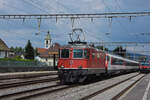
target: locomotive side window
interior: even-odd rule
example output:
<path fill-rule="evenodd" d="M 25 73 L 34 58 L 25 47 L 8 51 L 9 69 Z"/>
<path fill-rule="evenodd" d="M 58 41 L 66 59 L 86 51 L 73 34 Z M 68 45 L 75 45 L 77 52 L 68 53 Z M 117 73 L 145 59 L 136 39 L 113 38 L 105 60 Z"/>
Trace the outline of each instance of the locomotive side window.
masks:
<path fill-rule="evenodd" d="M 76 58 L 83 58 L 83 50 L 81 49 L 74 49 L 73 52 L 73 57 Z"/>
<path fill-rule="evenodd" d="M 85 58 L 89 58 L 88 50 L 84 50 L 84 56 Z"/>
<path fill-rule="evenodd" d="M 61 58 L 69 58 L 69 49 L 62 49 L 61 52 Z"/>
<path fill-rule="evenodd" d="M 92 55 L 93 60 L 95 57 L 95 52 L 93 50 Z"/>
<path fill-rule="evenodd" d="M 101 58 L 100 57 L 100 54 L 98 52 L 97 54 L 97 59 Z"/>

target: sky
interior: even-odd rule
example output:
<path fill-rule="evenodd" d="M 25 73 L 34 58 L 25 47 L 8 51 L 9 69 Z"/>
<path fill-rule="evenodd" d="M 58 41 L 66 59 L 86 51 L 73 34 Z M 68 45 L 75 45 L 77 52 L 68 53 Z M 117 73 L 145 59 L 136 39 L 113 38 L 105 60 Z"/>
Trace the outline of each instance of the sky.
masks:
<path fill-rule="evenodd" d="M 76 13 L 94 13 L 115 12 L 141 12 L 145 11 L 149 12 L 150 10 L 150 0 L 0 0 L 0 14 L 41 14 Z M 0 19 L 0 38 L 4 40 L 9 47 L 14 46 L 18 46 L 25 47 L 26 44 L 28 40 L 31 40 L 33 46 L 36 47 L 44 47 L 44 42 L 45 34 L 46 36 L 48 30 L 50 31 L 53 43 L 56 42 L 61 44 L 62 45 L 66 44 L 69 40 L 68 32 L 69 33 L 70 33 L 72 29 L 71 19 L 58 19 L 57 23 L 55 19 L 42 20 L 40 30 L 41 31 L 39 35 L 35 35 L 35 33 L 39 32 L 38 24 L 38 20 L 32 20 L 28 19 L 23 22 L 23 20 L 15 19 Z M 102 41 L 107 42 L 128 41 L 145 42 L 149 42 L 149 39 L 150 35 L 141 35 L 141 33 L 150 33 L 150 16 L 147 16 L 143 17 L 136 17 L 131 19 L 131 21 L 127 18 L 116 18 L 112 19 L 112 24 L 109 19 L 95 19 L 92 21 L 89 19 L 79 19 L 75 20 L 74 25 L 75 28 L 81 28 L 83 29 L 85 33 L 86 41 L 91 42 L 100 42 Z M 127 47 L 128 50 L 138 49 L 140 50 L 147 49 L 145 50 L 150 50 L 150 48 L 146 46 L 142 46 L 144 47 Z M 106 33 L 111 33 L 107 36 Z"/>

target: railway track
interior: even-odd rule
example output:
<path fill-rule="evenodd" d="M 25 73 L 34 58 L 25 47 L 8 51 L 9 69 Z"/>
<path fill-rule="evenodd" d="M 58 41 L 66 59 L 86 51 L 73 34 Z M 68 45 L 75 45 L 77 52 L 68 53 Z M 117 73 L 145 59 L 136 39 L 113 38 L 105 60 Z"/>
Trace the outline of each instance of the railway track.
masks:
<path fill-rule="evenodd" d="M 58 79 L 57 75 L 55 75 L 55 76 L 41 79 L 31 79 L 23 81 L 13 82 L 2 84 L 0 84 L 0 89 L 2 89 L 9 88 L 22 86 L 34 84 L 47 82 L 52 81 L 57 81 Z"/>
<path fill-rule="evenodd" d="M 139 74 L 137 73 L 130 73 L 132 74 L 123 75 L 115 77 L 114 77 L 107 79 L 102 80 L 92 83 L 81 85 L 77 87 L 68 89 L 54 93 L 42 94 L 44 95 L 32 97 L 31 100 L 50 100 L 48 99 L 53 100 L 79 100 L 89 96 L 90 95 L 96 93 L 98 91 L 102 90 L 120 82 L 129 78 L 131 78 L 131 79 L 137 76 L 141 76 L 136 74 Z M 100 99 L 98 98 L 93 100 L 112 100 L 110 99 L 104 99 L 102 95 L 102 98 Z M 105 91 L 101 92 L 106 94 L 106 96 L 110 96 L 108 95 L 112 93 L 116 93 L 113 91 L 112 92 L 108 94 L 104 92 L 108 91 L 107 90 Z M 94 96 L 90 98 L 85 98 L 88 99 L 93 99 Z M 123 87 L 126 85 L 121 86 Z M 95 95 L 96 96 L 99 94 Z"/>
<path fill-rule="evenodd" d="M 109 98 L 110 99 L 104 99 L 107 100 L 117 100 L 123 95 L 125 95 L 123 94 L 127 92 L 125 91 L 127 91 L 131 88 L 142 79 L 145 75 L 140 74 L 130 77 L 129 78 L 119 82 L 110 86 L 100 90 L 91 94 L 80 99 L 81 100 L 95 100 L 99 99 L 103 96 L 106 97 L 104 95 L 100 95 L 104 93 L 110 93 L 106 91 L 110 91 L 109 90 L 114 88 L 118 86 L 119 86 L 119 85 L 129 81 L 130 80 L 131 80 L 136 77 L 140 76 L 138 79 L 128 86 L 120 91 L 117 95 L 114 96 Z M 113 93 L 113 90 L 112 91 Z M 98 96 L 99 95 L 101 96 Z"/>
<path fill-rule="evenodd" d="M 57 84 L 55 85 L 54 85 L 43 87 L 38 88 L 34 89 L 32 89 L 24 91 L 13 93 L 5 95 L 0 96 L 0 99 L 3 100 L 7 100 L 5 99 L 10 100 L 14 99 L 17 100 L 22 100 L 27 99 L 27 100 L 33 97 L 38 96 L 49 93 L 49 94 L 52 93 L 60 91 L 71 88 L 78 86 L 79 85 L 70 85 L 72 86 L 62 85 Z"/>
<path fill-rule="evenodd" d="M 58 75 L 52 74 L 54 75 L 48 76 L 50 77 L 46 76 L 46 78 L 43 78 L 39 77 L 41 78 L 40 80 L 37 76 L 38 79 L 28 78 L 30 79 L 25 79 L 25 82 L 24 80 L 22 81 L 17 80 L 20 82 L 11 82 L 3 84 L 0 84 L 0 87 L 1 91 L 6 90 L 8 90 L 14 88 L 20 88 L 24 86 L 32 85 L 40 83 L 44 83 L 43 84 L 47 82 L 54 82 L 53 85 L 43 86 L 31 89 L 25 90 L 9 93 L 6 92 L 6 94 L 0 94 L 0 100 L 10 100 L 14 99 L 17 100 L 33 97 L 38 95 L 38 96 L 43 94 L 55 92 L 70 88 L 75 87 L 75 85 L 69 86 L 65 85 L 61 85 L 56 82 L 60 82 L 59 81 Z M 44 77 L 43 75 L 42 77 Z"/>
<path fill-rule="evenodd" d="M 0 81 L 12 79 L 24 79 L 33 78 L 47 76 L 53 75 L 57 75 L 58 74 L 57 71 L 40 71 L 42 72 L 38 71 L 40 72 L 24 72 L 10 73 L 0 73 Z"/>
<path fill-rule="evenodd" d="M 81 87 L 84 85 L 75 84 L 77 85 L 60 85 L 56 83 L 55 84 L 41 87 L 36 88 L 32 89 L 25 90 L 21 91 L 8 94 L 4 95 L 2 95 L 0 96 L 0 100 L 13 100 L 11 99 L 20 100 L 24 99 L 28 100 L 31 99 L 31 100 L 35 97 L 39 97 L 45 95 L 51 95 L 59 93 L 62 93 L 63 95 L 63 91 L 68 91 L 70 89 L 75 89 L 80 87 L 81 85 Z M 126 91 L 132 87 L 144 77 L 146 75 L 139 74 L 135 74 L 137 75 L 133 75 L 128 78 L 125 79 L 112 85 L 98 91 L 94 92 L 93 93 L 88 95 L 81 98 L 80 99 L 81 100 L 91 100 L 89 99 L 95 100 L 94 97 L 95 97 L 110 90 L 111 89 L 115 88 L 117 86 L 130 80 L 130 81 L 137 77 L 139 78 L 129 86 L 122 90 L 116 95 L 113 98 L 112 96 L 112 100 L 116 100 L 122 96 Z M 78 99 L 76 99 L 72 98 L 72 100 L 80 100 Z M 69 95 L 72 93 L 68 94 Z M 91 84 L 93 84 L 92 82 Z M 68 100 L 67 98 L 66 100 Z"/>

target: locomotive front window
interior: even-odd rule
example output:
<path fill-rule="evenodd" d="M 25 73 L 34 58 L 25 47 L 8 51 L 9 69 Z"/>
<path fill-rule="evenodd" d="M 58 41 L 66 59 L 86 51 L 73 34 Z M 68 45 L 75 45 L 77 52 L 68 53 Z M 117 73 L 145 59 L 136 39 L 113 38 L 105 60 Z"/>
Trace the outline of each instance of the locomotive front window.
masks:
<path fill-rule="evenodd" d="M 61 52 L 61 58 L 69 58 L 69 49 L 62 49 Z"/>
<path fill-rule="evenodd" d="M 81 49 L 74 49 L 73 52 L 73 57 L 76 58 L 83 58 L 83 50 Z"/>
<path fill-rule="evenodd" d="M 145 66 L 149 66 L 149 63 L 141 63 L 141 65 Z"/>

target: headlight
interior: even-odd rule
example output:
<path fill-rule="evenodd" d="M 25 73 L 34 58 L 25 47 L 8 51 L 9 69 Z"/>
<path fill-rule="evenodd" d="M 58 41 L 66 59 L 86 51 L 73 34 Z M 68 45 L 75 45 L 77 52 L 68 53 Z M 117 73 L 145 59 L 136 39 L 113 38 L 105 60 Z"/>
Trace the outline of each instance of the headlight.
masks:
<path fill-rule="evenodd" d="M 82 69 L 82 66 L 79 66 L 78 69 Z"/>
<path fill-rule="evenodd" d="M 61 68 L 64 68 L 64 66 L 61 66 Z"/>

